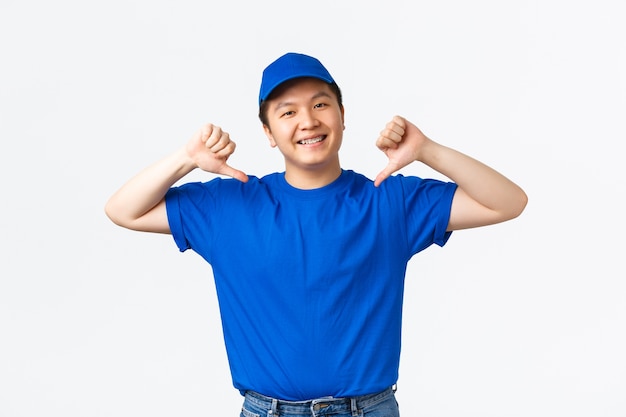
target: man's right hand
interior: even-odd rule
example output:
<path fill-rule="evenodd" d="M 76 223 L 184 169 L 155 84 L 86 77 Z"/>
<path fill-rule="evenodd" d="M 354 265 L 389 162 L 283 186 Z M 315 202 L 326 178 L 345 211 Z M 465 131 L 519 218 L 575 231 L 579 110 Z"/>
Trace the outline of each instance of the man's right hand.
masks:
<path fill-rule="evenodd" d="M 233 168 L 227 164 L 228 158 L 232 155 L 235 150 L 236 146 L 235 142 L 231 140 L 229 134 L 223 130 L 218 126 L 208 123 L 200 128 L 192 137 L 186 146 L 186 152 L 198 168 L 211 173 L 229 176 L 243 182 L 248 182 L 248 176 L 243 172 Z"/>

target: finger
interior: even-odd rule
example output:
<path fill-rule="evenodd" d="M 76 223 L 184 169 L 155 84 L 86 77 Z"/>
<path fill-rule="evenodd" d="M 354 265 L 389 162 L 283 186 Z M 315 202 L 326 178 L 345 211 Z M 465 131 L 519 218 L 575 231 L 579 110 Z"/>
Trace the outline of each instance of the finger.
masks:
<path fill-rule="evenodd" d="M 386 137 L 381 136 L 377 139 L 376 144 L 377 147 L 384 152 L 385 151 L 390 148 L 395 149 L 398 147 L 398 143 L 395 141 Z"/>
<path fill-rule="evenodd" d="M 212 147 L 210 151 L 214 152 L 215 156 L 220 159 L 226 160 L 232 154 L 233 154 L 236 148 L 236 143 L 232 141 L 229 141 L 224 147 L 216 150 L 215 151 Z"/>
<path fill-rule="evenodd" d="M 225 149 L 232 147 L 234 151 L 234 149 L 235 143 L 231 140 L 228 134 L 224 132 L 220 138 L 218 139 L 216 143 L 209 147 L 209 150 L 215 153 L 218 153 Z"/>
<path fill-rule="evenodd" d="M 211 135 L 213 131 L 213 125 L 211 124 L 207 124 L 203 126 L 199 129 L 199 131 L 200 141 L 205 144 Z"/>
<path fill-rule="evenodd" d="M 393 117 L 392 122 L 398 126 L 404 131 L 406 129 L 407 123 L 406 119 L 398 115 L 397 115 Z"/>
<path fill-rule="evenodd" d="M 385 138 L 396 143 L 401 142 L 403 137 L 405 133 L 405 129 L 401 126 L 393 121 L 387 124 L 384 130 L 380 131 L 380 137 Z"/>
<path fill-rule="evenodd" d="M 394 116 L 387 126 L 388 127 L 393 130 L 398 132 L 402 135 L 403 135 L 406 128 L 406 123 L 405 119 L 400 116 Z"/>
<path fill-rule="evenodd" d="M 388 164 L 376 177 L 374 183 L 375 186 L 377 187 L 386 179 L 393 174 L 396 170 L 394 165 L 390 164 Z"/>
<path fill-rule="evenodd" d="M 228 133 L 223 131 L 220 127 L 214 125 L 211 131 L 210 131 L 206 141 L 205 142 L 205 147 L 210 149 L 220 142 L 224 140 L 224 135 L 227 139 L 229 137 Z"/>
<path fill-rule="evenodd" d="M 248 176 L 242 171 L 235 169 L 230 166 L 226 164 L 224 164 L 222 169 L 220 170 L 219 174 L 222 174 L 233 178 L 245 183 L 246 182 L 248 181 Z"/>

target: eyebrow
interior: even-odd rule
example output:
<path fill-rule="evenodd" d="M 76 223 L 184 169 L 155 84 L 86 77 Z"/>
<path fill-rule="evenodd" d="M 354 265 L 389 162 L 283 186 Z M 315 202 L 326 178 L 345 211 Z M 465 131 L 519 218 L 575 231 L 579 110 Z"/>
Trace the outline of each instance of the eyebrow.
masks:
<path fill-rule="evenodd" d="M 332 98 L 330 94 L 324 91 L 320 91 L 312 96 L 310 99 L 311 101 L 317 99 L 321 97 Z M 279 110 L 280 108 L 288 106 L 293 104 L 293 102 L 289 101 L 283 101 L 276 104 L 275 110 Z"/>

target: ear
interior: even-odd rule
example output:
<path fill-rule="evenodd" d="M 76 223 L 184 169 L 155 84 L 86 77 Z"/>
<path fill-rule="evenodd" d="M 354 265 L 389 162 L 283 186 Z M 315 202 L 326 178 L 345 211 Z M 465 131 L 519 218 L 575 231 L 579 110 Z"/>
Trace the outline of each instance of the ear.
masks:
<path fill-rule="evenodd" d="M 264 124 L 263 123 L 263 128 L 266 135 L 269 141 L 271 147 L 276 147 L 277 145 L 274 139 L 270 129 L 268 125 Z"/>
<path fill-rule="evenodd" d="M 345 113 L 343 105 L 341 107 L 341 115 L 343 130 L 345 130 Z"/>

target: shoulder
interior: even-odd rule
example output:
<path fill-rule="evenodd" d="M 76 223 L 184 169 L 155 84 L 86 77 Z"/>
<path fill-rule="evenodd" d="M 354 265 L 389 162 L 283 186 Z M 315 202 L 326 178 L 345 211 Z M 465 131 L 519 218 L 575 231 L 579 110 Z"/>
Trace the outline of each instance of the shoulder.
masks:
<path fill-rule="evenodd" d="M 198 181 L 185 183 L 174 186 L 169 189 L 166 195 L 166 201 L 176 200 L 180 202 L 187 202 L 191 204 L 202 204 L 212 202 L 220 202 L 240 200 L 249 198 L 264 188 L 263 180 L 257 177 L 249 175 L 246 183 L 240 181 L 232 178 L 216 178 L 203 182 Z"/>
<path fill-rule="evenodd" d="M 456 184 L 452 182 L 429 178 L 423 178 L 416 176 L 405 176 L 401 174 L 396 174 L 388 178 L 379 185 L 380 192 L 390 198 L 397 198 L 404 202 L 409 206 L 430 206 L 440 204 L 449 205 L 457 188 Z"/>
<path fill-rule="evenodd" d="M 250 189 L 258 187 L 262 184 L 262 179 L 256 176 L 248 175 L 248 181 L 244 183 L 244 182 L 228 177 L 219 177 L 203 182 L 199 181 L 183 183 L 173 186 L 170 190 L 170 192 L 205 192 L 233 190 L 246 188 Z"/>
<path fill-rule="evenodd" d="M 456 187 L 456 184 L 448 181 L 430 178 L 424 178 L 416 176 L 406 176 L 402 174 L 397 174 L 392 176 L 391 176 L 381 183 L 380 188 L 384 189 L 385 187 L 411 189 L 419 188 L 444 187 L 442 188 L 451 187 Z"/>

